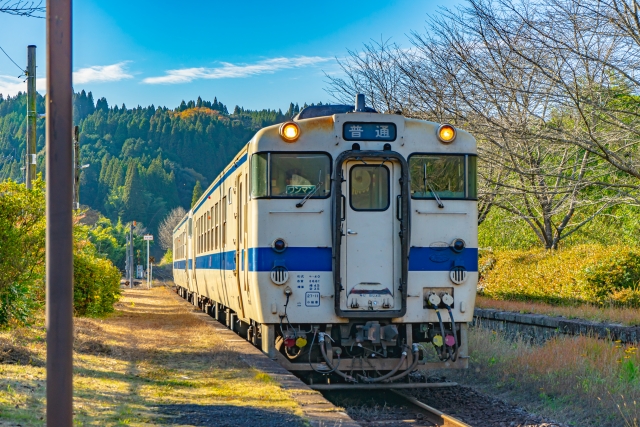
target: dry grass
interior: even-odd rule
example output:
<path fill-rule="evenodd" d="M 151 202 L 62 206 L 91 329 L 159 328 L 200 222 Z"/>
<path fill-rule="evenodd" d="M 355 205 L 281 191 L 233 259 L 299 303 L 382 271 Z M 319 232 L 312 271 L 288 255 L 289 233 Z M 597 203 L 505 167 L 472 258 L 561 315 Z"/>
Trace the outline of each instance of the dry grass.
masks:
<path fill-rule="evenodd" d="M 522 342 L 505 340 L 499 333 L 479 328 L 471 330 L 469 335 L 471 355 L 469 371 L 447 372 L 447 376 L 465 383 L 475 385 L 493 394 L 500 395 L 537 413 L 582 427 L 616 427 L 625 426 L 636 427 L 640 414 L 635 402 L 640 400 L 640 357 L 636 347 L 623 345 L 619 343 L 582 336 L 572 337 L 560 337 L 550 340 L 541 346 L 532 346 Z"/>
<path fill-rule="evenodd" d="M 126 290 L 115 314 L 105 319 L 76 319 L 76 336 L 74 360 L 74 401 L 75 425 L 150 425 L 159 420 L 153 408 L 159 405 L 197 404 L 202 405 L 222 405 L 282 411 L 298 415 L 302 414 L 295 401 L 266 374 L 247 367 L 236 354 L 225 349 L 222 339 L 213 334 L 211 329 L 188 312 L 189 308 L 174 299 L 165 287 L 150 290 Z M 45 357 L 44 328 L 41 324 L 35 327 L 0 333 L 0 354 L 9 353 L 8 348 L 20 356 L 18 363 L 0 359 L 0 425 L 41 426 L 45 412 L 45 371 L 41 362 Z"/>
<path fill-rule="evenodd" d="M 476 301 L 477 307 L 505 311 L 540 314 L 552 316 L 562 316 L 568 318 L 577 318 L 600 322 L 619 323 L 625 325 L 640 325 L 640 310 L 630 308 L 608 307 L 602 307 L 590 305 L 566 306 L 558 306 L 537 302 L 510 301 L 502 300 L 495 300 L 485 296 L 478 295 Z"/>

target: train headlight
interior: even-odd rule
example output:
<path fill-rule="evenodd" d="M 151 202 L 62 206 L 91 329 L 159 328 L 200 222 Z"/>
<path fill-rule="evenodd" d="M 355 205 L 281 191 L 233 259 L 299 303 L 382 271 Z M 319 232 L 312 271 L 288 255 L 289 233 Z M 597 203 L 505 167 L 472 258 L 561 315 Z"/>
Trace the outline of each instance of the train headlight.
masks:
<path fill-rule="evenodd" d="M 287 142 L 295 142 L 298 138 L 300 134 L 300 129 L 298 125 L 294 122 L 284 122 L 280 127 L 279 132 L 283 139 Z"/>
<path fill-rule="evenodd" d="M 439 140 L 444 144 L 448 144 L 454 141 L 456 137 L 456 132 L 455 128 L 451 125 L 447 124 L 443 124 L 438 128 L 437 135 Z"/>

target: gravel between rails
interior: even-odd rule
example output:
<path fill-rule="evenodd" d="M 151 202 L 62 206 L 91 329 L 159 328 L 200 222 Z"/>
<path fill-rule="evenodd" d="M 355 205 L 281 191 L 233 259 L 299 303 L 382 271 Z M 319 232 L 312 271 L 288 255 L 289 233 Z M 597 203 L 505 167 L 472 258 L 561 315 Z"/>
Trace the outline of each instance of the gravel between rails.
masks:
<path fill-rule="evenodd" d="M 469 387 L 461 385 L 457 386 L 435 389 L 417 389 L 405 390 L 409 394 L 422 402 L 475 427 L 569 427 L 568 425 L 545 419 L 529 412 L 522 408 L 479 392 Z M 442 381 L 445 379 L 437 378 L 429 381 Z"/>
<path fill-rule="evenodd" d="M 469 387 L 459 385 L 453 387 L 401 390 L 405 394 L 412 396 L 422 402 L 475 427 L 569 427 L 568 425 L 559 423 L 540 417 L 521 408 L 477 391 Z M 349 416 L 365 427 L 383 426 L 388 427 L 433 426 L 415 406 L 393 393 L 385 390 L 357 391 L 339 390 L 324 393 L 325 397 L 334 404 L 344 407 Z M 434 378 L 429 382 L 438 382 L 444 379 Z M 412 377 L 418 378 L 421 376 L 413 373 Z"/>

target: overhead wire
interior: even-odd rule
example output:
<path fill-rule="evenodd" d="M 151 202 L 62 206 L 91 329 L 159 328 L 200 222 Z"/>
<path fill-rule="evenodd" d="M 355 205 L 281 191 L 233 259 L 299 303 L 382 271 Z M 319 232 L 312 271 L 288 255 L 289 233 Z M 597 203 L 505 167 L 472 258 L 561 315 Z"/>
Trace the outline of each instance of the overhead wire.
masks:
<path fill-rule="evenodd" d="M 0 45 L 0 49 L 14 65 L 19 68 L 22 73 L 25 73 L 25 70 L 16 63 L 7 53 Z"/>

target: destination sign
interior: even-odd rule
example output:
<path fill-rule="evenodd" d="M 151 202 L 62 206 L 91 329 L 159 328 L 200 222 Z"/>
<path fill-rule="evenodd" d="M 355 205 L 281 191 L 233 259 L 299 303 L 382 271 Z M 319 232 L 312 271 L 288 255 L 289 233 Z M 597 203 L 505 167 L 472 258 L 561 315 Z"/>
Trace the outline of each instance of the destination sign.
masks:
<path fill-rule="evenodd" d="M 343 125 L 343 139 L 349 141 L 394 141 L 396 138 L 397 132 L 395 123 L 374 123 L 352 122 L 348 122 Z"/>

